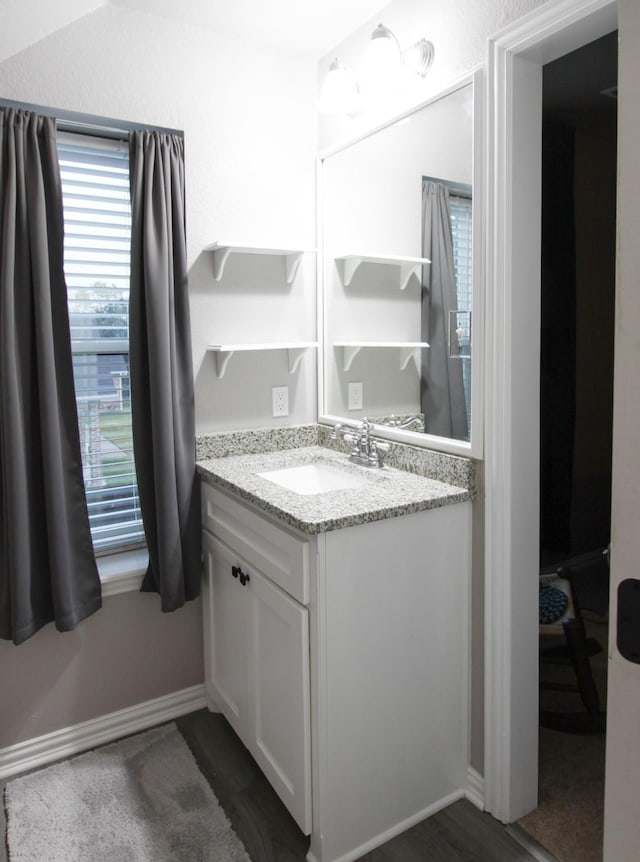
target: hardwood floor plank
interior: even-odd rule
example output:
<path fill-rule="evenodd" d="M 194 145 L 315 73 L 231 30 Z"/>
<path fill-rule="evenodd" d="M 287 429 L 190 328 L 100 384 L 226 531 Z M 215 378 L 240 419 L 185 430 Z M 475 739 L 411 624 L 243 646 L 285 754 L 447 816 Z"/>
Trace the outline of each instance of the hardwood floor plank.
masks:
<path fill-rule="evenodd" d="M 185 738 L 197 762 L 250 856 L 253 862 L 304 862 L 310 840 L 304 836 L 247 750 L 222 716 L 202 710 L 176 720 L 176 724 Z"/>
<path fill-rule="evenodd" d="M 503 826 L 488 815 L 480 812 L 466 800 L 462 800 L 429 818 L 381 847 L 366 855 L 360 862 L 449 862 L 531 862 L 532 858 L 518 843 L 506 833 Z"/>
<path fill-rule="evenodd" d="M 461 801 L 449 807 L 439 815 L 447 831 L 447 835 L 452 845 L 464 848 L 466 853 L 472 853 L 464 858 L 474 862 L 529 862 L 533 858 L 520 844 L 507 833 L 503 825 L 489 815 L 478 811 L 469 802 Z"/>

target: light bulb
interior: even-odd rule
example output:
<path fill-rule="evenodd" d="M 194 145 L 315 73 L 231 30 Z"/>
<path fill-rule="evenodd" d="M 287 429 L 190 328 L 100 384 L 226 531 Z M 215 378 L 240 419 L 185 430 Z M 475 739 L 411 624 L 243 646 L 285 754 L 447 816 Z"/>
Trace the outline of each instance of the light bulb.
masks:
<path fill-rule="evenodd" d="M 366 51 L 360 71 L 360 79 L 363 89 L 374 99 L 392 91 L 397 84 L 400 68 L 401 55 L 398 41 L 392 32 L 380 23 L 373 32 Z"/>
<path fill-rule="evenodd" d="M 329 70 L 322 87 L 318 108 L 321 113 L 330 114 L 351 114 L 357 110 L 359 97 L 358 86 L 353 76 L 345 66 L 336 58 L 330 65 Z"/>

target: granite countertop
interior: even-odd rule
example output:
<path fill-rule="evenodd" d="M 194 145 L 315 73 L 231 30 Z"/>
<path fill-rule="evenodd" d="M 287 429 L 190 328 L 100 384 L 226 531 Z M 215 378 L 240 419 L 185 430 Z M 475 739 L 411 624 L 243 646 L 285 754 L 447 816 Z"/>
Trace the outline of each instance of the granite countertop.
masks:
<path fill-rule="evenodd" d="M 381 469 L 364 467 L 349 461 L 346 455 L 321 446 L 311 446 L 293 449 L 224 457 L 197 461 L 198 471 L 203 478 L 231 492 L 289 525 L 307 534 L 316 534 L 470 500 L 471 492 L 465 489 L 387 466 Z M 337 465 L 343 470 L 366 479 L 365 485 L 303 496 L 256 474 L 288 467 L 301 466 L 312 462 L 321 462 L 327 465 Z"/>

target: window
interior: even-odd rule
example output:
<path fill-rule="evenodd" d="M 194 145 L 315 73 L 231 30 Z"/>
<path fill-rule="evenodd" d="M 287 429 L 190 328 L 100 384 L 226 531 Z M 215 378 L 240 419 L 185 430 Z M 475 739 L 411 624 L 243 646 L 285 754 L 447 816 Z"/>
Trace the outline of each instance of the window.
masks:
<path fill-rule="evenodd" d="M 129 323 L 128 314 L 131 226 L 128 148 L 127 143 L 60 132 L 58 140 L 58 154 L 62 181 L 65 240 L 64 258 L 83 469 L 94 549 L 98 554 L 142 545 L 144 540 L 133 456 L 129 375 Z"/>

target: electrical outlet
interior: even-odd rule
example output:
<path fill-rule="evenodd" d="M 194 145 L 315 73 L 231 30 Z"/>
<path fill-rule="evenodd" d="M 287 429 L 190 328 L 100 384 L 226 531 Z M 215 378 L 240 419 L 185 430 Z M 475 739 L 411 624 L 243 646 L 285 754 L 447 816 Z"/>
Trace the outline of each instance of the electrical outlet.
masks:
<path fill-rule="evenodd" d="M 272 387 L 272 417 L 279 417 L 288 416 L 289 412 L 288 395 L 288 386 L 281 386 L 277 387 Z"/>
<path fill-rule="evenodd" d="M 348 385 L 348 410 L 363 410 L 363 382 L 350 382 Z"/>

